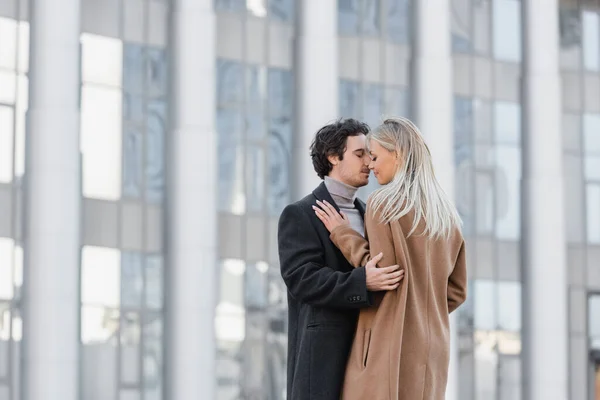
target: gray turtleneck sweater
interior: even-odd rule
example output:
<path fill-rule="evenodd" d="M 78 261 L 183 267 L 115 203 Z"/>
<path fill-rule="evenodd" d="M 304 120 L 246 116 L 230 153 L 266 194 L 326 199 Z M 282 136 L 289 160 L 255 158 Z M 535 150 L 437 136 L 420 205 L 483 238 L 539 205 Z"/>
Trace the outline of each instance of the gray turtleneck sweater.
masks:
<path fill-rule="evenodd" d="M 355 203 L 358 188 L 346 184 L 327 176 L 324 179 L 324 183 L 332 198 L 340 209 L 345 213 L 349 220 L 352 228 L 364 236 L 364 222 L 360 213 L 356 208 Z"/>

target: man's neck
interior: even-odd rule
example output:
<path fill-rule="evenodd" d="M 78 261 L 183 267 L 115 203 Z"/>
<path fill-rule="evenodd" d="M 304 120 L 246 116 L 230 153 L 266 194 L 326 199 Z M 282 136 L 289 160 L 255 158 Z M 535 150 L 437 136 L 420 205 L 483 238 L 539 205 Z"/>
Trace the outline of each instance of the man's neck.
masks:
<path fill-rule="evenodd" d="M 353 204 L 356 198 L 358 188 L 354 187 L 334 178 L 335 177 L 325 176 L 324 181 L 325 185 L 334 200 L 340 205 L 339 203 Z"/>

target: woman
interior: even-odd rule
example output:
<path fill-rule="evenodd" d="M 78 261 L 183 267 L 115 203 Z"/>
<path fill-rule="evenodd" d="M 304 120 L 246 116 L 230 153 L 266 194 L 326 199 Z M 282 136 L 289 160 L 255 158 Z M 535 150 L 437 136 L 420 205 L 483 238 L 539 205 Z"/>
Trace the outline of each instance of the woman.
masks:
<path fill-rule="evenodd" d="M 404 271 L 403 281 L 396 290 L 374 293 L 374 307 L 361 310 L 347 366 L 342 394 L 342 399 L 397 400 L 444 399 L 449 365 L 449 314 L 465 301 L 467 283 L 464 241 L 460 231 L 460 219 L 454 206 L 435 178 L 430 152 L 417 127 L 405 117 L 386 120 L 367 137 L 369 150 L 372 160 L 369 166 L 382 187 L 370 196 L 365 217 L 365 238 L 351 228 L 346 217 L 338 213 L 332 205 L 319 202 L 314 211 L 331 233 L 330 238 L 355 268 L 364 265 L 370 258 L 382 253 L 381 266 L 399 264 Z"/>

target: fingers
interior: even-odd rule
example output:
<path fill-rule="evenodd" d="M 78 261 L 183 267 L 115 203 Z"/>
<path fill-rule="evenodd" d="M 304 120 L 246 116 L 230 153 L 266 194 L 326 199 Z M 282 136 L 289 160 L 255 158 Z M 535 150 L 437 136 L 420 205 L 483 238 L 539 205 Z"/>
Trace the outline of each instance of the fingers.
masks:
<path fill-rule="evenodd" d="M 344 212 L 340 211 L 340 213 L 342 217 L 343 220 L 348 221 L 349 221 L 347 216 Z"/>
<path fill-rule="evenodd" d="M 379 252 L 381 253 L 378 254 L 369 261 L 369 263 L 372 263 L 374 265 L 378 263 L 383 257 L 383 253 Z"/>
<path fill-rule="evenodd" d="M 383 267 L 379 268 L 382 273 L 389 273 L 400 270 L 400 266 L 398 265 L 394 265 L 387 267 Z"/>
<path fill-rule="evenodd" d="M 329 216 L 323 211 L 319 208 L 315 206 L 312 206 L 312 207 L 316 214 L 319 219 L 323 222 L 328 222 L 329 218 Z"/>

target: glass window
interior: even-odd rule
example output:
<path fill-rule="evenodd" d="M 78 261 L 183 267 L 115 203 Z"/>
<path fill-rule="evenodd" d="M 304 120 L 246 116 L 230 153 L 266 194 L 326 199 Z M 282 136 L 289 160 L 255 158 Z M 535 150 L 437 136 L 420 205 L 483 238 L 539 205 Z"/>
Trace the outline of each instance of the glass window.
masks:
<path fill-rule="evenodd" d="M 516 103 L 504 102 L 499 102 L 494 103 L 495 117 L 495 135 L 496 143 L 509 144 L 513 144 L 517 145 L 520 144 L 521 136 L 521 114 L 520 105 Z"/>
<path fill-rule="evenodd" d="M 272 68 L 268 70 L 268 92 L 269 112 L 270 116 L 282 117 L 284 116 L 291 117 L 293 110 L 293 97 L 292 93 L 293 79 L 291 72 L 292 71 Z"/>
<path fill-rule="evenodd" d="M 122 42 L 117 39 L 85 33 L 81 35 L 82 53 L 82 80 L 87 83 L 91 83 L 102 84 L 117 87 L 121 87 L 123 68 L 123 53 Z"/>
<path fill-rule="evenodd" d="M 247 0 L 246 3 L 248 14 L 257 17 L 261 18 L 267 16 L 267 0 Z"/>
<path fill-rule="evenodd" d="M 486 55 L 490 54 L 490 48 L 491 20 L 490 1 L 475 1 L 473 5 L 473 38 L 474 48 L 479 54 Z"/>
<path fill-rule="evenodd" d="M 82 257 L 81 280 L 82 283 L 81 294 L 82 303 L 87 305 L 102 306 L 118 308 L 120 304 L 120 291 L 121 293 L 120 275 L 121 255 L 119 250 L 115 249 L 90 246 L 84 246 L 82 250 Z"/>
<path fill-rule="evenodd" d="M 520 237 L 520 190 L 521 168 L 521 152 L 519 148 L 508 146 L 498 146 L 496 149 L 496 185 L 495 189 L 496 197 L 496 226 L 495 231 L 497 239 L 512 240 L 518 240 Z"/>
<path fill-rule="evenodd" d="M 268 303 L 267 301 L 268 287 L 268 264 L 262 262 L 252 264 L 248 264 L 245 276 L 245 301 L 246 309 L 257 310 L 261 310 L 266 308 Z"/>
<path fill-rule="evenodd" d="M 146 62 L 147 93 L 151 98 L 166 96 L 167 86 L 167 63 L 165 49 L 149 47 L 145 50 L 147 55 Z"/>
<path fill-rule="evenodd" d="M 582 243 L 584 240 L 584 223 L 585 219 L 583 206 L 584 202 L 584 191 L 581 155 L 564 154 L 564 186 L 565 200 L 564 205 L 566 220 L 566 235 L 569 243 Z"/>
<path fill-rule="evenodd" d="M 600 71 L 600 15 L 594 11 L 583 11 L 582 21 L 583 29 L 583 54 L 584 66 L 586 70 L 595 71 Z"/>
<path fill-rule="evenodd" d="M 123 252 L 121 256 L 121 306 L 125 307 L 140 308 L 142 305 L 143 279 L 142 262 L 142 255 L 139 253 L 127 252 Z"/>
<path fill-rule="evenodd" d="M 16 69 L 17 41 L 17 22 L 16 20 L 0 17 L 0 68 L 4 68 L 12 70 Z"/>
<path fill-rule="evenodd" d="M 165 137 L 167 126 L 167 109 L 166 102 L 161 100 L 153 100 L 148 105 L 147 135 L 146 148 L 146 199 L 151 202 L 157 203 L 162 201 L 164 192 L 165 172 L 164 160 L 165 158 Z"/>
<path fill-rule="evenodd" d="M 138 125 L 143 125 L 144 117 L 145 113 L 144 108 L 144 99 L 141 95 L 137 95 L 125 92 L 123 95 L 123 117 L 125 121 L 132 122 Z"/>
<path fill-rule="evenodd" d="M 388 116 L 392 116 L 396 117 L 401 116 L 407 117 L 409 114 L 409 95 L 406 89 L 391 87 L 385 87 L 385 112 Z M 344 81 L 340 81 L 340 83 Z"/>
<path fill-rule="evenodd" d="M 146 315 L 144 319 L 143 336 L 143 376 L 144 400 L 162 400 L 162 392 L 163 350 L 163 322 L 159 315 Z"/>
<path fill-rule="evenodd" d="M 13 162 L 14 114 L 14 110 L 12 107 L 0 106 L 0 183 L 8 183 L 12 181 L 13 175 Z"/>
<path fill-rule="evenodd" d="M 522 391 L 521 384 L 521 373 L 522 375 L 521 361 L 518 356 L 510 355 L 500 355 L 499 360 L 498 373 L 499 389 L 498 387 L 499 395 L 498 400 L 520 400 Z"/>
<path fill-rule="evenodd" d="M 454 144 L 456 149 L 462 149 L 466 147 L 470 147 L 472 142 L 473 120 L 473 103 L 471 99 L 458 96 L 455 96 L 454 101 L 454 120 L 455 142 Z"/>
<path fill-rule="evenodd" d="M 581 29 L 581 14 L 579 11 L 577 2 L 567 2 L 561 1 L 559 12 L 560 22 L 560 45 L 562 64 L 563 68 L 574 70 L 578 70 L 580 66 L 582 34 Z"/>
<path fill-rule="evenodd" d="M 295 0 L 268 0 L 269 4 L 269 14 L 272 19 L 288 22 L 292 22 L 294 18 L 294 12 Z"/>
<path fill-rule="evenodd" d="M 387 0 L 386 5 L 387 3 L 387 34 L 392 42 L 409 44 L 410 37 L 412 16 L 410 0 Z"/>
<path fill-rule="evenodd" d="M 600 180 L 600 156 L 586 156 L 584 161 L 585 167 L 585 178 L 589 180 Z"/>
<path fill-rule="evenodd" d="M 126 126 L 124 131 L 123 144 L 124 157 L 123 164 L 123 194 L 128 197 L 137 198 L 141 195 L 141 191 L 143 175 L 143 169 L 142 165 L 143 161 L 142 153 L 143 143 L 142 128 L 131 126 Z"/>
<path fill-rule="evenodd" d="M 13 280 L 13 259 L 14 239 L 0 238 L 0 300 L 12 300 L 14 292 Z"/>
<path fill-rule="evenodd" d="M 498 329 L 513 332 L 521 332 L 521 282 L 513 282 L 497 281 L 498 298 L 497 302 L 498 306 Z"/>
<path fill-rule="evenodd" d="M 219 210 L 229 212 L 239 215 L 245 213 L 244 180 L 244 158 L 241 135 L 241 114 L 239 111 L 230 109 L 217 109 L 217 121 L 219 165 L 218 172 L 219 198 Z"/>
<path fill-rule="evenodd" d="M 584 141 L 584 148 L 586 154 L 593 154 L 600 155 L 600 115 L 596 114 L 584 114 L 583 119 Z"/>
<path fill-rule="evenodd" d="M 451 10 L 452 45 L 454 51 L 459 52 L 470 52 L 472 47 L 471 40 L 471 0 L 452 0 L 450 4 Z"/>
<path fill-rule="evenodd" d="M 292 128 L 290 119 L 283 119 L 271 120 L 269 135 L 269 190 L 268 205 L 271 215 L 278 215 L 289 202 L 290 194 L 290 187 L 289 183 L 290 177 L 291 141 Z"/>
<path fill-rule="evenodd" d="M 587 185 L 587 234 L 588 242 L 592 244 L 600 244 L 600 184 L 590 184 Z"/>
<path fill-rule="evenodd" d="M 241 105 L 243 102 L 244 91 L 239 89 L 244 88 L 243 69 L 243 65 L 238 62 L 221 59 L 217 59 L 217 97 L 218 105 Z"/>
<path fill-rule="evenodd" d="M 476 175 L 476 221 L 477 233 L 480 235 L 489 235 L 493 232 L 494 226 L 494 181 L 491 173 L 478 172 Z"/>
<path fill-rule="evenodd" d="M 83 156 L 83 194 L 87 197 L 111 200 L 119 199 L 121 194 L 121 186 L 122 110 L 121 104 L 122 100 L 121 92 L 117 90 L 85 84 L 82 89 L 81 136 L 81 148 Z"/>
<path fill-rule="evenodd" d="M 217 340 L 223 340 L 237 342 L 243 341 L 245 337 L 245 319 L 244 296 L 244 276 L 246 269 L 245 261 L 232 259 L 222 260 L 220 271 L 220 287 L 219 302 L 217 307 L 215 324 Z"/>
<path fill-rule="evenodd" d="M 124 53 L 123 74 L 123 88 L 127 93 L 136 94 L 142 94 L 144 89 L 145 72 L 144 65 L 144 60 L 145 56 L 144 51 L 144 46 L 130 43 L 126 43 L 123 49 Z"/>
<path fill-rule="evenodd" d="M 9 104 L 14 104 L 15 102 L 17 85 L 16 76 L 14 72 L 7 72 L 0 69 L 0 103 Z"/>
<path fill-rule="evenodd" d="M 588 334 L 591 338 L 600 339 L 600 295 L 596 294 L 590 296 L 588 302 Z"/>
<path fill-rule="evenodd" d="M 26 112 L 28 108 L 28 79 L 23 75 L 19 75 L 17 79 L 17 96 L 16 109 L 15 132 L 15 170 L 14 172 L 15 176 L 19 177 L 23 175 L 25 167 L 25 130 Z"/>
<path fill-rule="evenodd" d="M 241 11 L 245 10 L 246 6 L 246 0 L 215 0 L 215 9 L 217 10 L 230 11 Z"/>
<path fill-rule="evenodd" d="M 498 354 L 496 350 L 497 342 L 497 336 L 495 332 L 484 332 L 475 333 L 475 388 L 475 399 L 498 400 Z"/>
<path fill-rule="evenodd" d="M 115 309 L 83 305 L 81 312 L 81 341 L 85 345 L 110 342 L 114 338 L 119 328 L 119 311 Z M 89 352 L 84 349 L 84 360 Z"/>
<path fill-rule="evenodd" d="M 477 143 L 491 144 L 493 136 L 492 119 L 492 106 L 489 101 L 475 98 L 472 103 L 474 120 L 474 138 Z"/>
<path fill-rule="evenodd" d="M 366 36 L 379 36 L 381 23 L 380 18 L 381 9 L 380 6 L 380 0 L 367 0 L 362 2 L 363 9 L 361 15 L 362 30 L 362 34 Z"/>
<path fill-rule="evenodd" d="M 340 80 L 339 85 L 339 97 L 340 113 L 342 117 L 349 118 L 362 118 L 362 110 L 360 98 L 361 94 L 361 87 L 360 83 L 346 80 Z"/>
<path fill-rule="evenodd" d="M 141 332 L 140 317 L 138 313 L 132 312 L 127 312 L 122 314 L 120 333 L 120 372 L 122 384 L 137 385 L 139 381 L 140 373 L 140 346 Z"/>
<path fill-rule="evenodd" d="M 265 116 L 264 112 L 265 108 L 265 101 L 267 94 L 267 77 L 266 68 L 262 67 L 252 66 L 247 70 L 246 125 L 247 138 L 251 141 L 255 141 L 260 142 L 265 138 L 266 134 Z"/>
<path fill-rule="evenodd" d="M 511 62 L 521 62 L 521 3 L 519 0 L 495 0 L 493 3 L 493 39 L 494 57 L 499 60 Z"/>
<path fill-rule="evenodd" d="M 28 22 L 21 21 L 19 22 L 18 33 L 19 34 L 18 41 L 18 50 L 17 71 L 24 74 L 28 72 L 29 64 L 29 41 L 30 31 Z"/>
<path fill-rule="evenodd" d="M 473 300 L 474 304 L 474 317 L 475 329 L 479 330 L 488 331 L 495 330 L 497 325 L 496 314 L 497 307 L 496 298 L 496 286 L 495 282 L 488 280 L 474 280 L 474 286 Z"/>
<path fill-rule="evenodd" d="M 382 85 L 370 84 L 365 85 L 364 109 L 364 113 L 363 117 L 366 123 L 373 127 L 381 123 L 384 111 L 383 96 L 383 90 L 381 86 Z"/>
<path fill-rule="evenodd" d="M 252 145 L 248 145 L 246 149 L 246 182 L 247 206 L 249 211 L 259 212 L 263 210 L 265 187 L 266 168 L 265 163 L 265 153 L 262 146 Z"/>
<path fill-rule="evenodd" d="M 358 35 L 359 28 L 360 0 L 338 0 L 338 30 L 341 35 L 350 35 L 348 36 Z"/>
<path fill-rule="evenodd" d="M 145 271 L 146 287 L 146 299 L 145 303 L 147 308 L 157 310 L 162 308 L 163 304 L 163 259 L 161 255 L 150 255 L 146 257 Z"/>

